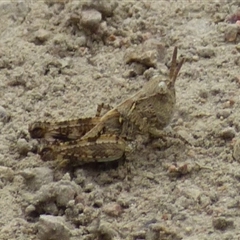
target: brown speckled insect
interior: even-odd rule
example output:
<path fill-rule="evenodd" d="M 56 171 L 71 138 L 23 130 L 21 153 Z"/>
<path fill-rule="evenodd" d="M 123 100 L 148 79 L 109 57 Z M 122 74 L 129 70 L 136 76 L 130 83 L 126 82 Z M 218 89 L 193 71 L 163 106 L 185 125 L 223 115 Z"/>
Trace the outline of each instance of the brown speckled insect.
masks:
<path fill-rule="evenodd" d="M 179 72 L 183 64 L 184 58 L 177 64 L 177 49 L 175 46 L 168 77 L 164 79 L 162 76 L 155 76 L 143 86 L 141 90 L 115 107 L 109 110 L 100 117 L 101 107 L 99 107 L 96 116 L 92 118 L 82 118 L 73 120 L 58 122 L 35 122 L 29 126 L 29 132 L 32 138 L 41 138 L 47 141 L 39 148 L 39 153 L 43 160 L 58 160 L 77 165 L 90 162 L 103 162 L 116 160 L 122 157 L 126 151 L 129 151 L 129 143 L 134 139 L 137 134 L 147 134 L 153 137 L 161 137 L 163 133 L 162 130 L 170 123 L 174 110 L 176 101 L 175 90 L 175 83 Z"/>

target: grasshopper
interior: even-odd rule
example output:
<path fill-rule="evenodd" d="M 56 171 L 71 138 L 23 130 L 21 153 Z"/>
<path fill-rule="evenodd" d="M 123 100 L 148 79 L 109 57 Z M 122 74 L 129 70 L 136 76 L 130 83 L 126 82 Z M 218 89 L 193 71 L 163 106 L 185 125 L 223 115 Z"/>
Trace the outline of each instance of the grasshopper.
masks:
<path fill-rule="evenodd" d="M 174 110 L 176 102 L 175 87 L 175 83 L 180 70 L 184 62 L 184 58 L 177 64 L 177 48 L 175 47 L 173 52 L 171 64 L 168 77 L 164 78 L 159 76 L 155 76 L 143 86 L 141 90 L 115 107 L 109 110 L 101 116 L 102 104 L 98 109 L 96 116 L 91 118 L 85 118 L 56 122 L 35 122 L 29 125 L 29 135 L 33 138 L 45 139 L 45 143 L 40 147 L 39 152 L 42 159 L 46 161 L 57 159 L 61 161 L 66 161 L 75 165 L 91 162 L 104 162 L 116 160 L 122 157 L 130 148 L 129 143 L 139 134 L 143 135 L 147 134 L 153 137 L 161 137 L 163 134 L 163 129 L 170 123 Z"/>

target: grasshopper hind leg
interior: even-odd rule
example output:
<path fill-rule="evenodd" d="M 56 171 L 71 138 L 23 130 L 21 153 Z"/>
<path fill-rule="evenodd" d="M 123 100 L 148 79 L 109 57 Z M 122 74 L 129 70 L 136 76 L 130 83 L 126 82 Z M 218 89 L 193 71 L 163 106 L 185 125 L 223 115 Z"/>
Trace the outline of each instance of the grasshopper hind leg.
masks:
<path fill-rule="evenodd" d="M 64 162 L 68 163 L 68 161 L 73 165 L 82 165 L 87 163 L 100 162 L 109 162 L 117 160 L 124 156 L 125 152 L 129 150 L 126 142 L 121 138 L 115 135 L 104 134 L 98 138 L 94 141 L 84 140 L 81 139 L 68 142 L 58 143 L 53 143 L 50 145 L 43 145 L 38 153 L 41 157 L 43 161 L 51 161 L 55 159 L 61 164 L 59 165 L 64 165 Z"/>

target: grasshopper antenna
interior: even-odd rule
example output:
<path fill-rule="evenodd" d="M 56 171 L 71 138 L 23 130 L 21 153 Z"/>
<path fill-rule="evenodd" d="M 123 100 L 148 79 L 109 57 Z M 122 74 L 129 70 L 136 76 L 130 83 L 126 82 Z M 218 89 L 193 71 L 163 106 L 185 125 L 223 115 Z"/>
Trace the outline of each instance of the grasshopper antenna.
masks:
<path fill-rule="evenodd" d="M 169 75 L 172 85 L 174 86 L 176 80 L 179 72 L 182 66 L 185 61 L 184 57 L 177 65 L 177 47 L 175 47 L 174 50 L 171 63 L 170 71 Z"/>

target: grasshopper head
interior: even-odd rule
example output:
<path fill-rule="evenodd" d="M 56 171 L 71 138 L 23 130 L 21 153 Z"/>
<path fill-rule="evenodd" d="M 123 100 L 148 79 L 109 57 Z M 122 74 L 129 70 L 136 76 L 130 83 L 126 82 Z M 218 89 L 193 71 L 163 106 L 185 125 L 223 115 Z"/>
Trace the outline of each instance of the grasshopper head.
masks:
<path fill-rule="evenodd" d="M 149 95 L 156 94 L 165 95 L 169 93 L 175 93 L 175 83 L 179 72 L 184 62 L 184 59 L 180 59 L 182 60 L 178 63 L 177 62 L 177 47 L 175 47 L 174 50 L 173 54 L 170 68 L 168 76 L 164 78 L 163 76 L 155 75 L 149 82 L 146 86 L 145 88 Z"/>

